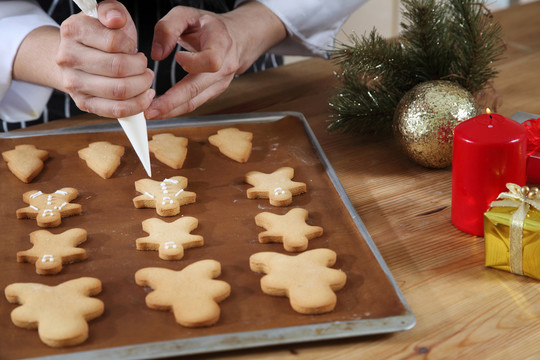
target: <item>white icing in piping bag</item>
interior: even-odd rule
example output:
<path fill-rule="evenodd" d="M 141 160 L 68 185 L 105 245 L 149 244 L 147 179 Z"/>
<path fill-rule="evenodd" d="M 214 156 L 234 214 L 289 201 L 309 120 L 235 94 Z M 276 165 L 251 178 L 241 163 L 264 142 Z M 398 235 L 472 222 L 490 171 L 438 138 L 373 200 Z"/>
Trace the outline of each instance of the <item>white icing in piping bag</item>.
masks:
<path fill-rule="evenodd" d="M 127 136 L 149 177 L 151 177 L 151 168 L 146 124 L 146 120 L 143 113 L 142 113 L 122 118 L 118 118 L 119 123 Z M 97 10 L 97 0 L 73 0 L 82 11 L 88 16 L 96 18 L 98 17 Z"/>

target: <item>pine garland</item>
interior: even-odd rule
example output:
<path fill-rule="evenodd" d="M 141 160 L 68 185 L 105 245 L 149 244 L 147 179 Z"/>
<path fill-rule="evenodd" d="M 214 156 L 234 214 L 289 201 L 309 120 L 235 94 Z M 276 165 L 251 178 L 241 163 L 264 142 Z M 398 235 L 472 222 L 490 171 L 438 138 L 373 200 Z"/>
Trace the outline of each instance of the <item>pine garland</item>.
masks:
<path fill-rule="evenodd" d="M 406 92 L 419 83 L 432 80 L 448 80 L 456 82 L 475 95 L 489 86 L 490 81 L 498 74 L 492 65 L 500 59 L 505 49 L 500 25 L 494 21 L 483 1 L 461 0 L 402 0 L 403 8 L 403 30 L 398 39 L 385 39 L 374 29 L 368 35 L 358 36 L 354 34 L 349 36 L 349 43 L 341 43 L 332 53 L 333 60 L 339 65 L 340 69 L 335 75 L 340 83 L 336 88 L 336 92 L 330 99 L 330 108 L 332 113 L 329 130 L 364 133 L 387 132 L 391 130 L 394 111 L 399 101 Z"/>

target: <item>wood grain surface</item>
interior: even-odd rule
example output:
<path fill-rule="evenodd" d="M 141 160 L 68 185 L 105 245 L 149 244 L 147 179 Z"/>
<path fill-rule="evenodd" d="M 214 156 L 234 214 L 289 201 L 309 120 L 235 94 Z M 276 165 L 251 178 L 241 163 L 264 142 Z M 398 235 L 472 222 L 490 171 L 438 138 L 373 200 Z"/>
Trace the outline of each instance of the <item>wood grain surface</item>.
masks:
<path fill-rule="evenodd" d="M 417 324 L 412 330 L 386 335 L 213 354 L 197 357 L 208 359 L 444 359 L 524 359 L 540 355 L 540 283 L 535 280 L 484 267 L 484 239 L 466 234 L 456 229 L 450 221 L 451 191 L 451 169 L 435 170 L 425 169 L 407 159 L 391 137 L 364 137 L 327 132 L 328 98 L 336 84 L 333 63 L 319 59 L 312 59 L 259 73 L 242 76 L 236 79 L 224 94 L 197 110 L 193 115 L 266 111 L 298 111 L 306 116 L 358 213 L 363 220 L 417 318 Z M 540 84 L 537 79 L 540 68 L 540 1 L 497 12 L 494 17 L 502 23 L 507 49 L 505 58 L 496 65 L 500 73 L 494 84 L 498 95 L 503 99 L 497 113 L 511 117 L 517 110 L 540 114 Z M 61 120 L 36 128 L 49 128 L 96 121 L 90 115 L 74 120 Z"/>

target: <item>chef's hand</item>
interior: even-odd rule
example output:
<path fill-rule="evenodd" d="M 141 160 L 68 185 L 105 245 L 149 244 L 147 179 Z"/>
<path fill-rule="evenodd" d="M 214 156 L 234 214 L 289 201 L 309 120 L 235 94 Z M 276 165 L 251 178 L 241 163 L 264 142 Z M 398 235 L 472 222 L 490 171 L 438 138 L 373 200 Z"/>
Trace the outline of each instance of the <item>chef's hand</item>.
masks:
<path fill-rule="evenodd" d="M 186 51 L 176 52 L 175 58 L 178 63 L 188 74 L 180 81 L 161 96 L 155 99 L 145 113 L 147 119 L 162 119 L 178 116 L 192 111 L 204 103 L 218 96 L 228 87 L 235 75 L 245 72 L 257 58 L 286 37 L 285 27 L 278 17 L 266 7 L 258 2 L 251 1 L 230 12 L 223 14 L 216 14 L 192 8 L 179 6 L 174 8 L 156 24 L 151 57 L 155 60 L 162 60 L 175 50 L 178 42 Z"/>
<path fill-rule="evenodd" d="M 105 0 L 98 5 L 99 20 L 86 16 L 82 12 L 72 16 L 62 23 L 60 32 L 61 38 L 56 61 L 61 70 L 61 89 L 69 94 L 81 110 L 112 118 L 124 117 L 144 111 L 150 104 L 155 94 L 154 90 L 150 89 L 153 81 L 153 72 L 147 68 L 147 58 L 141 53 L 137 53 L 137 34 L 133 20 L 123 5 L 115 0 Z"/>

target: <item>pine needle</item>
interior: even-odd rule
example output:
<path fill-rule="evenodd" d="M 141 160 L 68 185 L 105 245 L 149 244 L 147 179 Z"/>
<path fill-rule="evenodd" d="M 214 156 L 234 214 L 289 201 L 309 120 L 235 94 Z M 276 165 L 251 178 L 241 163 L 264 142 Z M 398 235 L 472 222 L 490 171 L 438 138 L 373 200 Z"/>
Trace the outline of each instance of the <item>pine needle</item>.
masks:
<path fill-rule="evenodd" d="M 335 89 L 335 93 L 330 99 L 331 118 L 328 129 L 346 132 L 373 133 L 391 131 L 394 111 L 398 103 L 405 93 L 420 82 L 443 79 L 457 82 L 473 94 L 481 92 L 497 74 L 492 65 L 500 59 L 505 49 L 499 24 L 495 22 L 483 2 L 468 0 L 403 0 L 403 30 L 398 39 L 384 39 L 374 28 L 368 35 L 358 36 L 354 33 L 348 37 L 348 43 L 338 43 L 335 50 L 331 51 L 332 58 L 339 66 L 339 70 L 334 74 L 340 83 Z"/>

